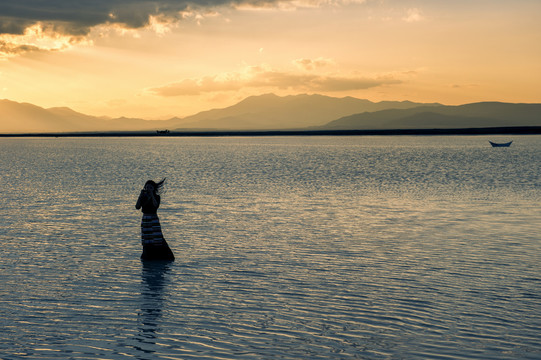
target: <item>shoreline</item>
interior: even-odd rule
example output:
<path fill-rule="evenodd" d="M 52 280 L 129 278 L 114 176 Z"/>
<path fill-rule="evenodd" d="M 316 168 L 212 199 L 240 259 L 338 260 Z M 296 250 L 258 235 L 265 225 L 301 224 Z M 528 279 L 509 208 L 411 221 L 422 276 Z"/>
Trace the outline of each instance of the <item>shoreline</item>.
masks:
<path fill-rule="evenodd" d="M 365 136 L 428 135 L 537 135 L 541 134 L 541 126 L 520 126 L 518 127 L 465 128 L 449 129 L 398 129 L 376 130 L 217 130 L 171 131 L 167 133 L 158 133 L 155 131 L 106 131 L 39 133 L 18 133 L 8 134 L 0 133 L 0 137 L 227 137 L 231 136 L 236 137 L 263 136 Z"/>

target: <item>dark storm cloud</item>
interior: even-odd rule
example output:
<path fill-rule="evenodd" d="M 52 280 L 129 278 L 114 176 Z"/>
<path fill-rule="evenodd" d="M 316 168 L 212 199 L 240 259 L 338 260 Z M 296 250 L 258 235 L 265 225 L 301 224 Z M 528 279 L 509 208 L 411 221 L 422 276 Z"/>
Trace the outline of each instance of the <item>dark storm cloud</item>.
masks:
<path fill-rule="evenodd" d="M 250 3 L 257 4 L 274 2 L 274 0 L 263 1 L 257 0 L 158 0 L 154 1 L 142 0 L 51 0 L 47 1 L 39 0 L 7 0 L 0 2 L 0 34 L 22 34 L 26 28 L 38 22 L 46 24 L 50 27 L 54 27 L 55 31 L 72 35 L 83 35 L 87 33 L 90 27 L 101 24 L 116 23 L 132 28 L 137 28 L 147 25 L 150 16 L 160 16 L 177 17 L 178 13 L 190 8 L 198 8 L 232 4 Z"/>

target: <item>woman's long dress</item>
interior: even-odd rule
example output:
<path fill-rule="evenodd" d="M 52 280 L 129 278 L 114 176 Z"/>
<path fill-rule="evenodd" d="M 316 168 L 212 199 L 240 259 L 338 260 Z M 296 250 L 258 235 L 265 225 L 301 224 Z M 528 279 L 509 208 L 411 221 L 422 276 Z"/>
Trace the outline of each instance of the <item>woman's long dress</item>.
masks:
<path fill-rule="evenodd" d="M 143 215 L 141 223 L 141 239 L 143 248 L 143 252 L 141 256 L 141 260 L 167 260 L 171 261 L 175 259 L 173 254 L 166 241 L 163 236 L 160 223 L 157 214 L 157 210 L 159 206 L 160 198 L 157 194 L 156 199 L 158 203 L 158 207 L 154 207 L 150 200 L 144 199 L 142 201 L 142 207 Z"/>

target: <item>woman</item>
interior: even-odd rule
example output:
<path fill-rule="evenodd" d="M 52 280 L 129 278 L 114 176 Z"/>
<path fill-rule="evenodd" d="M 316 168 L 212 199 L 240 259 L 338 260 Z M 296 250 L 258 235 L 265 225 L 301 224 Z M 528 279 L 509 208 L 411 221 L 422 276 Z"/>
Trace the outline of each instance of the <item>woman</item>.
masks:
<path fill-rule="evenodd" d="M 149 179 L 140 194 L 136 204 L 136 209 L 142 209 L 143 215 L 141 225 L 143 252 L 141 256 L 141 260 L 174 260 L 174 256 L 163 236 L 157 212 L 160 204 L 160 193 L 163 187 L 165 179 L 157 183 Z"/>

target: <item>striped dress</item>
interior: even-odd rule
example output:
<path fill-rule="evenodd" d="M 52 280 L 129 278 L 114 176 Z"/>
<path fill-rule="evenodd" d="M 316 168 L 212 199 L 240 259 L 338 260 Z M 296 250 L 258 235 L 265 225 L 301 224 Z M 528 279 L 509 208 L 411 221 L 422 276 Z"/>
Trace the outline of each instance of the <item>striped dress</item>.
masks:
<path fill-rule="evenodd" d="M 159 195 L 156 195 L 156 199 L 158 204 L 158 207 L 153 206 L 151 200 L 145 197 L 141 198 L 143 215 L 141 223 L 141 240 L 143 248 L 143 252 L 141 256 L 141 260 L 174 260 L 174 256 L 163 235 L 159 219 L 157 215 L 157 209 L 159 206 L 160 199 Z"/>
<path fill-rule="evenodd" d="M 153 245 L 158 246 L 162 245 L 165 240 L 163 236 L 159 219 L 157 214 L 147 214 L 143 213 L 141 224 L 142 246 L 149 246 Z"/>

